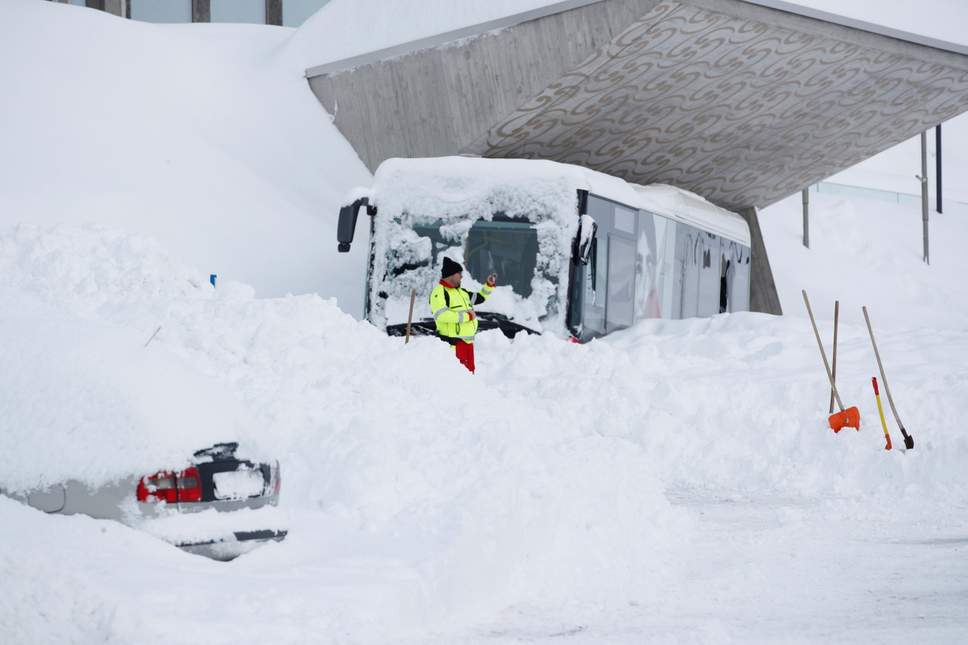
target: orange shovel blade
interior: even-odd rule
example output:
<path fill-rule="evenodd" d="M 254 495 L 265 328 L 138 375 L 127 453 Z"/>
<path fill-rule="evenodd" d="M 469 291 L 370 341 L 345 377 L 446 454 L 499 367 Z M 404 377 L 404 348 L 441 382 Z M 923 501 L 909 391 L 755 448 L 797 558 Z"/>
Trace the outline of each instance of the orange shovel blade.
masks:
<path fill-rule="evenodd" d="M 859 430 L 860 424 L 860 416 L 858 407 L 850 407 L 845 410 L 832 414 L 828 419 L 829 424 L 832 429 L 836 433 L 845 427 L 850 427 Z"/>

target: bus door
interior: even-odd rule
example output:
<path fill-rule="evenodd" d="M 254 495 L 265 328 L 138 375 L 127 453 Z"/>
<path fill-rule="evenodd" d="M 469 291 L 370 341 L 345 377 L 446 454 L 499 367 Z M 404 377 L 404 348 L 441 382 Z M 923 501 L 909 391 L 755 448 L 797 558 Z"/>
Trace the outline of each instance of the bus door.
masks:
<path fill-rule="evenodd" d="M 606 314 L 606 334 L 633 325 L 635 312 L 636 254 L 636 228 L 638 216 L 637 211 L 616 205 L 614 211 L 614 226 L 608 233 L 608 268 Z"/>
<path fill-rule="evenodd" d="M 635 294 L 637 263 L 636 235 L 638 224 L 638 211 L 590 194 L 588 201 L 588 214 L 596 220 L 597 228 L 594 249 L 589 263 L 583 270 L 581 306 L 582 337 L 586 339 L 603 335 L 632 325 L 635 317 Z"/>

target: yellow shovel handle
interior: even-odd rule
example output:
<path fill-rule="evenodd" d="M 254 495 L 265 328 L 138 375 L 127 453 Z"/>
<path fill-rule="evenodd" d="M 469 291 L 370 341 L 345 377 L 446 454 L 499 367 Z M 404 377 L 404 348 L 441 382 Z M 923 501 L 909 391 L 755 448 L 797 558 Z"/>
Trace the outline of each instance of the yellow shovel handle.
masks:
<path fill-rule="evenodd" d="M 882 426 L 884 431 L 885 437 L 889 438 L 889 433 L 885 418 L 882 404 L 879 396 L 875 396 L 876 400 L 879 414 Z"/>
<path fill-rule="evenodd" d="M 880 419 L 886 440 L 886 449 L 890 451 L 892 444 L 885 418 L 883 408 L 879 394 L 876 377 L 872 378 L 872 384 L 874 389 L 876 401 Z"/>

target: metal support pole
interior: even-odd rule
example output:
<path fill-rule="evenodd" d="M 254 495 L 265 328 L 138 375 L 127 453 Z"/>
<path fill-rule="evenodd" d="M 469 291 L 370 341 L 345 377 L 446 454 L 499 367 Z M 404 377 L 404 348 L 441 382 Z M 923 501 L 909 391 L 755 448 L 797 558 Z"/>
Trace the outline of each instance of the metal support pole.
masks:
<path fill-rule="evenodd" d="M 192 0 L 192 22 L 197 23 L 201 22 L 206 23 L 211 22 L 211 0 Z"/>
<path fill-rule="evenodd" d="M 809 249 L 809 187 L 802 190 L 803 220 L 803 246 Z"/>
<path fill-rule="evenodd" d="M 943 212 L 942 207 L 942 135 L 941 124 L 936 125 L 936 204 L 937 202 L 936 210 L 939 214 Z"/>
<path fill-rule="evenodd" d="M 264 24 L 281 26 L 283 23 L 283 4 L 282 0 L 265 0 L 265 7 L 266 23 Z"/>
<path fill-rule="evenodd" d="M 929 205 L 928 188 L 927 165 L 927 133 L 925 131 L 921 133 L 921 174 L 919 178 L 921 182 L 922 210 L 923 236 L 923 259 L 925 263 L 930 264 L 929 255 L 929 242 L 928 219 Z"/>

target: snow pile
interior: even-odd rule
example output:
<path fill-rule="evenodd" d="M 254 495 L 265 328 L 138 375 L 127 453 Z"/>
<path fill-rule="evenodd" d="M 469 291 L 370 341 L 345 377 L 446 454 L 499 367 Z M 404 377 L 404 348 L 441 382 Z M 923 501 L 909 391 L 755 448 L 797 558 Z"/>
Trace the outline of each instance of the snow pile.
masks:
<path fill-rule="evenodd" d="M 210 509 L 193 513 L 166 513 L 140 522 L 138 528 L 167 542 L 174 544 L 189 544 L 206 543 L 212 541 L 235 541 L 235 532 L 287 529 L 289 522 L 286 512 L 272 506 L 265 506 L 258 509 L 244 508 L 228 513 Z"/>
<path fill-rule="evenodd" d="M 178 261 L 154 239 L 96 224 L 80 226 L 43 226 L 24 224 L 0 230 L 0 271 L 4 276 L 4 288 L 31 291 L 50 301 L 65 304 L 84 314 L 95 314 L 101 306 L 144 305 L 168 298 L 208 300 L 216 296 L 207 275 Z M 85 263 L 77 262 L 78 257 L 89 258 Z"/>
<path fill-rule="evenodd" d="M 98 553 L 101 549 L 90 549 L 96 537 L 112 539 L 114 547 L 131 539 L 121 533 L 133 533 L 114 523 L 98 523 L 88 518 L 71 518 L 73 539 L 90 551 L 72 549 L 71 542 L 63 539 L 63 525 L 52 530 L 46 516 L 0 495 L 0 540 L 5 546 L 0 552 L 0 571 L 5 581 L 6 592 L 0 595 L 0 634 L 7 643 L 69 642 L 74 643 L 104 642 L 111 639 L 113 604 L 86 571 L 78 571 L 74 565 L 78 558 Z M 135 535 L 134 540 L 153 539 L 143 535 Z"/>
<path fill-rule="evenodd" d="M 874 324 L 914 329 L 946 328 L 957 329 L 968 325 L 968 301 L 962 276 L 964 272 L 964 248 L 968 240 L 968 205 L 949 204 L 944 214 L 930 212 L 931 265 L 922 262 L 922 225 L 920 208 L 866 200 L 852 200 L 821 194 L 812 194 L 810 216 L 810 250 L 802 246 L 802 208 L 799 196 L 791 197 L 762 212 L 760 221 L 784 315 L 806 316 L 800 290 L 807 287 L 817 317 L 832 320 L 834 300 L 841 300 L 841 316 L 850 322 L 863 324 L 860 307 L 867 304 Z"/>
<path fill-rule="evenodd" d="M 219 384 L 204 378 L 159 347 L 145 347 L 146 338 L 115 326 L 86 320 L 36 304 L 21 294 L 2 290 L 2 300 L 10 305 L 0 316 L 0 333 L 5 341 L 0 347 L 0 444 L 0 488 L 17 491 L 72 479 L 94 484 L 147 474 L 163 468 L 184 468 L 193 452 L 217 442 L 242 438 L 250 455 L 255 451 L 245 415 L 240 410 L 240 400 Z"/>
<path fill-rule="evenodd" d="M 804 500 L 835 497 L 922 496 L 941 501 L 947 496 L 968 497 L 968 480 L 958 464 L 968 457 L 968 440 L 947 428 L 945 420 L 958 413 L 968 392 L 968 375 L 961 365 L 942 359 L 943 352 L 968 356 L 968 339 L 958 330 L 933 330 L 911 335 L 884 327 L 878 340 L 902 416 L 907 411 L 908 429 L 919 428 L 918 453 L 886 452 L 869 380 L 877 369 L 864 326 L 853 316 L 841 321 L 838 360 L 838 378 L 842 399 L 861 408 L 862 430 L 833 434 L 825 423 L 829 386 L 807 321 L 800 317 L 780 318 L 746 313 L 681 321 L 649 320 L 609 338 L 564 352 L 552 337 L 521 337 L 512 342 L 489 333 L 480 340 L 478 353 L 486 358 L 485 377 L 530 384 L 529 395 L 536 400 L 556 401 L 556 414 L 585 426 L 587 431 L 626 440 L 648 452 L 666 495 L 705 495 L 709 490 L 733 500 L 750 500 L 765 496 Z M 915 359 L 905 348 L 913 341 L 923 359 Z M 918 371 L 917 360 L 930 362 L 932 370 Z M 920 401 L 931 401 L 931 410 L 919 407 Z M 543 376 L 533 381 L 528 377 L 536 372 Z M 895 445 L 901 441 L 894 428 Z"/>
<path fill-rule="evenodd" d="M 0 110 L 0 225 L 94 222 L 154 237 L 176 256 L 223 280 L 245 281 L 263 295 L 315 292 L 337 297 L 346 310 L 360 316 L 363 299 L 357 284 L 332 279 L 336 273 L 363 269 L 363 252 L 340 256 L 334 252 L 335 224 L 340 198 L 352 186 L 370 182 L 370 175 L 307 88 L 302 65 L 286 57 L 283 47 L 294 30 L 250 25 L 159 25 L 119 19 L 100 11 L 35 0 L 6 0 L 0 4 L 0 77 L 5 91 Z"/>
<path fill-rule="evenodd" d="M 864 330 L 856 320 L 843 320 L 839 366 L 844 398 L 861 407 L 864 429 L 833 435 L 824 423 L 828 390 L 805 320 L 739 313 L 706 320 L 650 321 L 605 340 L 578 347 L 551 336 L 506 338 L 494 332 L 480 336 L 478 375 L 471 376 L 454 360 L 449 346 L 426 337 L 405 345 L 340 312 L 333 302 L 310 296 L 255 300 L 245 289 L 192 288 L 164 277 L 193 275 L 150 251 L 127 266 L 123 250 L 138 245 L 114 230 L 57 228 L 9 233 L 30 239 L 29 252 L 4 261 L 5 273 L 23 292 L 8 303 L 44 300 L 43 316 L 55 320 L 79 316 L 140 332 L 165 320 L 150 348 L 172 353 L 239 395 L 255 432 L 283 465 L 282 505 L 292 519 L 288 541 L 251 553 L 223 575 L 243 586 L 256 575 L 300 617 L 292 641 L 309 629 L 319 604 L 288 604 L 296 596 L 352 598 L 323 613 L 330 627 L 376 643 L 397 632 L 424 641 L 428 630 L 458 630 L 510 607 L 613 606 L 631 601 L 655 608 L 705 551 L 693 549 L 703 533 L 688 505 L 710 499 L 745 505 L 783 502 L 806 506 L 829 499 L 861 506 L 911 501 L 932 508 L 968 498 L 968 482 L 961 465 L 968 456 L 968 444 L 950 421 L 964 413 L 968 378 L 956 356 L 968 356 L 968 339 L 957 327 L 918 332 L 913 352 L 911 332 L 884 324 L 880 340 L 899 405 L 917 415 L 907 422 L 919 445 L 914 453 L 884 452 L 868 384 L 874 366 Z M 180 625 L 204 628 L 215 605 L 251 639 L 263 633 L 244 620 L 244 608 L 268 588 L 241 592 L 239 609 L 226 609 L 217 589 L 202 581 L 207 565 L 191 565 L 180 574 L 200 585 L 199 614 L 183 617 Z M 99 592 L 89 602 L 104 602 L 160 638 L 170 630 L 138 607 L 168 606 L 163 596 L 137 606 L 112 593 Z M 59 276 L 110 276 L 115 264 L 128 268 L 86 292 Z M 104 628 L 122 640 L 134 633 L 128 619 L 115 619 Z M 130 285 L 117 277 L 136 274 L 154 296 L 132 295 Z M 140 575 L 154 577 L 153 556 L 138 556 Z M 828 520 L 857 512 L 852 506 L 824 510 Z M 43 470 L 48 463 L 30 456 L 21 467 Z M 48 280 L 37 270 L 53 263 L 60 268 Z M 96 364 L 87 368 L 94 384 L 101 374 Z M 18 249 L 5 237 L 0 249 Z M 160 527 L 185 532 L 190 525 Z M 91 536 L 91 544 L 115 538 Z"/>
<path fill-rule="evenodd" d="M 170 146 L 216 168 L 212 198 L 172 163 L 176 191 L 111 170 L 133 157 L 156 170 L 164 156 L 132 156 L 138 146 L 101 137 L 96 126 L 85 139 L 72 115 L 46 121 L 54 136 L 74 137 L 75 154 L 6 163 L 0 201 L 11 221 L 36 221 L 0 231 L 0 487 L 55 480 L 60 475 L 108 480 L 157 458 L 167 464 L 214 440 L 240 439 L 282 462 L 282 517 L 289 517 L 290 536 L 226 566 L 178 552 L 153 536 L 89 518 L 48 516 L 0 496 L 0 640 L 4 642 L 666 642 L 963 640 L 968 443 L 959 420 L 968 412 L 966 288 L 957 262 L 968 233 L 957 215 L 934 217 L 932 267 L 921 267 L 918 215 L 912 211 L 815 199 L 811 251 L 800 251 L 795 199 L 768 210 L 761 219 L 787 318 L 740 313 L 705 320 L 651 321 L 581 347 L 550 337 L 481 335 L 473 377 L 435 339 L 417 338 L 406 346 L 317 296 L 256 299 L 252 288 L 221 278 L 214 290 L 206 281 L 211 269 L 204 253 L 196 269 L 164 251 L 184 249 L 185 225 L 214 209 L 215 193 L 237 187 L 242 201 L 255 193 L 263 176 L 295 201 L 272 198 L 237 222 L 271 238 L 291 203 L 315 204 L 317 170 L 302 147 L 287 151 L 225 134 L 239 120 L 202 119 L 190 142 L 142 124 L 126 124 L 156 154 Z M 23 39 L 40 33 L 90 45 L 87 34 L 115 44 L 77 49 L 84 66 L 52 79 L 50 55 L 12 58 L 47 72 L 33 76 L 38 86 L 74 89 L 78 96 L 132 97 L 84 76 L 84 69 L 119 69 L 87 58 L 124 45 L 110 40 L 123 22 L 60 5 L 6 2 L 3 39 L 27 51 Z M 861 407 L 863 427 L 835 435 L 825 425 L 828 391 L 798 290 L 808 286 L 818 309 L 843 301 L 838 370 L 844 400 Z M 912 452 L 884 451 L 868 380 L 876 369 L 858 310 L 865 301 L 873 314 L 895 398 L 918 447 Z M 252 78 L 267 97 L 294 78 L 277 76 L 271 56 L 211 85 L 239 90 L 238 114 L 273 107 L 249 100 Z M 44 117 L 58 105 L 18 75 L 6 113 L 44 142 Z M 181 27 L 132 27 L 132 52 L 157 34 L 183 39 L 185 57 L 199 50 Z M 198 30 L 218 44 L 284 32 L 212 25 Z M 338 25 L 342 41 L 373 45 L 399 16 L 375 16 L 373 43 Z M 332 232 L 286 228 L 301 239 L 294 249 L 332 244 Z M 117 226 L 47 225 L 65 219 L 117 218 Z M 346 291 L 360 289 L 359 273 L 336 272 Z M 313 147 L 338 141 L 292 128 Z M 78 103 L 84 124 L 107 108 Z M 86 149 L 97 162 L 88 169 L 75 160 Z M 287 169 L 286 177 L 262 173 L 272 163 Z M 18 151 L 27 137 L 7 126 Z M 132 183 L 104 189 L 104 176 Z M 191 531 L 177 521 L 158 530 Z"/>
<path fill-rule="evenodd" d="M 38 281 L 33 295 L 64 316 L 73 310 L 136 329 L 150 328 L 163 312 L 165 324 L 150 347 L 174 352 L 243 395 L 257 439 L 270 444 L 283 469 L 283 502 L 290 508 L 321 509 L 334 518 L 347 517 L 368 540 L 398 534 L 407 546 L 405 557 L 423 572 L 423 609 L 437 618 L 457 614 L 473 595 L 475 608 L 504 606 L 508 598 L 574 597 L 575 585 L 585 585 L 589 595 L 601 594 L 613 586 L 637 586 L 666 573 L 667 528 L 682 522 L 666 501 L 646 454 L 626 441 L 598 436 L 587 422 L 568 418 L 550 401 L 537 406 L 528 394 L 473 378 L 454 361 L 450 347 L 434 339 L 418 339 L 407 347 L 338 311 L 334 303 L 310 296 L 258 301 L 242 293 L 204 298 L 176 282 L 153 302 L 133 302 L 123 281 L 103 280 L 88 302 L 62 297 L 59 286 Z M 63 275 L 99 275 L 117 261 L 96 249 L 119 248 L 117 231 L 53 229 L 44 234 L 34 231 L 35 251 L 5 265 L 16 284 L 22 285 L 48 260 L 35 249 L 47 249 L 58 258 Z M 103 450 L 111 434 L 127 450 L 128 429 L 114 424 L 98 428 L 97 458 L 115 468 L 132 467 L 131 456 Z M 612 553 L 632 539 L 651 555 L 633 562 L 615 562 L 609 558 L 583 560 L 583 553 Z M 166 283 L 154 271 L 168 272 L 167 264 L 150 265 L 148 253 L 138 271 L 149 285 Z M 173 433 L 150 432 L 166 456 L 186 445 Z M 91 451 L 60 456 L 66 465 L 92 458 Z M 47 462 L 29 458 L 22 466 L 44 472 Z M 73 255 L 57 241 L 82 239 Z M 99 381 L 98 366 L 84 364 L 93 382 Z M 567 569 L 556 570 L 560 561 L 572 562 Z M 102 246 L 93 242 L 100 234 L 106 238 Z M 472 595 L 456 594 L 457 590 L 474 590 Z M 16 418 L 30 418 L 21 409 Z"/>

